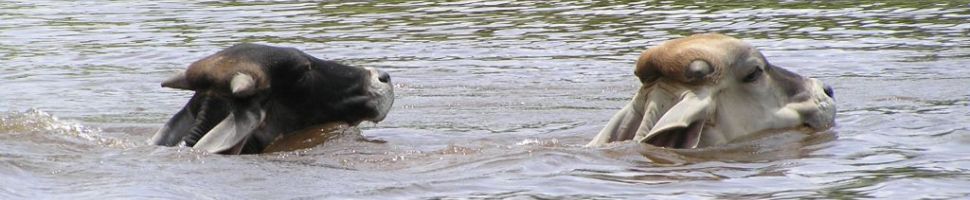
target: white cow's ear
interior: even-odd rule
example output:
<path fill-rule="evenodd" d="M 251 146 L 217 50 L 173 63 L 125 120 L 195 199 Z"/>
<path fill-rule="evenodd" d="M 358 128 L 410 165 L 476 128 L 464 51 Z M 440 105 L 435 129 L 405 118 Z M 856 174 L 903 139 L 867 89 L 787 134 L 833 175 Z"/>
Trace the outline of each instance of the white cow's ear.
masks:
<path fill-rule="evenodd" d="M 162 82 L 161 86 L 164 87 L 178 89 L 189 90 L 193 90 L 195 89 L 191 88 L 186 76 L 184 72 L 180 72 L 180 73 Z"/>
<path fill-rule="evenodd" d="M 596 137 L 585 146 L 589 147 L 593 147 L 617 141 L 621 141 L 633 139 L 641 126 L 644 117 L 643 108 L 646 101 L 647 90 L 639 90 L 628 104 L 614 115 L 603 129 L 598 134 Z"/>
<path fill-rule="evenodd" d="M 588 147 L 593 147 L 616 141 L 621 141 L 633 139 L 642 119 L 643 115 L 636 112 L 633 108 L 632 102 L 626 106 L 615 114 L 603 129 L 598 134 L 595 138 L 586 145 Z"/>
<path fill-rule="evenodd" d="M 701 131 L 707 118 L 715 109 L 715 103 L 709 91 L 705 90 L 690 91 L 688 90 L 679 95 L 680 99 L 675 102 L 672 107 L 661 112 L 655 112 L 649 108 L 644 112 L 653 113 L 664 113 L 655 122 L 651 127 L 641 127 L 634 139 L 640 143 L 648 143 L 650 139 L 674 130 L 684 130 L 673 134 L 688 134 L 686 143 L 683 147 L 690 148 L 694 148 L 698 146 Z"/>

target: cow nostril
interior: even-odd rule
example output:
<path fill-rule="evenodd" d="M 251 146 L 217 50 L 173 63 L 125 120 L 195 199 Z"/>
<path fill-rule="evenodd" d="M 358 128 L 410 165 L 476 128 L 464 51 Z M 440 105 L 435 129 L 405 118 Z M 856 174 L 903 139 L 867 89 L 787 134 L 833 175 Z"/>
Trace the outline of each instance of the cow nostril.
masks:
<path fill-rule="evenodd" d="M 391 78 L 389 74 L 387 72 L 379 71 L 379 78 L 378 76 L 379 81 L 385 83 L 389 83 Z"/>
<path fill-rule="evenodd" d="M 825 85 L 827 86 L 823 86 L 824 93 L 831 98 L 834 98 L 834 92 L 831 86 Z"/>

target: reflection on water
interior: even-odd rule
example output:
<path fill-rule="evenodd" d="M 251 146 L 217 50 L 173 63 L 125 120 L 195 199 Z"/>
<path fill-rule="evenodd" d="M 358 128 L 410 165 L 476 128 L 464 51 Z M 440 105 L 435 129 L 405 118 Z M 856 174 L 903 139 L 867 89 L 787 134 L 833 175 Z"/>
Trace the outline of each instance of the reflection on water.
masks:
<path fill-rule="evenodd" d="M 171 1 L 29 1 L 0 3 L 0 194 L 0 198 L 120 198 L 143 197 L 178 198 L 276 198 L 486 197 L 563 198 L 813 198 L 960 198 L 970 195 L 962 186 L 970 183 L 969 137 L 970 71 L 964 65 L 970 61 L 970 3 L 949 1 L 809 2 L 662 1 L 658 2 L 510 1 L 470 1 L 448 2 L 398 1 L 313 3 L 292 1 L 255 2 Z M 386 140 L 386 144 L 351 141 L 293 152 L 245 156 L 217 156 L 188 149 L 147 146 L 143 141 L 188 99 L 188 93 L 160 88 L 158 83 L 201 57 L 241 41 L 297 47 L 319 57 L 355 65 L 379 67 L 393 74 L 398 101 L 387 121 L 363 128 L 365 137 Z M 838 94 L 838 125 L 832 132 L 809 134 L 784 133 L 746 144 L 694 151 L 672 151 L 622 143 L 601 149 L 581 148 L 639 86 L 632 73 L 632 63 L 640 51 L 660 41 L 700 32 L 721 32 L 747 40 L 762 49 L 771 62 L 804 75 L 818 77 L 835 88 Z"/>

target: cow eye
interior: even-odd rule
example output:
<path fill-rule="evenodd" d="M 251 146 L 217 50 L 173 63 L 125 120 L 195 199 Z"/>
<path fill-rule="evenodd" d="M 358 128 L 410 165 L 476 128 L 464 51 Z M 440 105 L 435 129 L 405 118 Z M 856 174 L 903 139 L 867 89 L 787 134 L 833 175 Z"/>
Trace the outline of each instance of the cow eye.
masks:
<path fill-rule="evenodd" d="M 742 80 L 745 83 L 750 83 L 758 80 L 761 76 L 763 72 L 763 71 L 760 67 L 756 67 L 754 71 L 745 76 Z"/>

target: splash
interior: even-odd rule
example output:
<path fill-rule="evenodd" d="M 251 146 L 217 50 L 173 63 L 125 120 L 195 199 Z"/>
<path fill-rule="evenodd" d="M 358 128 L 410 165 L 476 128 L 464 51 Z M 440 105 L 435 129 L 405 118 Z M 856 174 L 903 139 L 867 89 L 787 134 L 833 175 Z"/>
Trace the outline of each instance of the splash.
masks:
<path fill-rule="evenodd" d="M 515 143 L 515 145 L 522 146 L 531 146 L 550 147 L 558 147 L 562 146 L 559 141 L 559 140 L 554 138 L 550 139 L 529 138 L 531 139 L 523 139 L 522 141 Z"/>
<path fill-rule="evenodd" d="M 100 133 L 103 132 L 99 129 L 86 127 L 78 123 L 62 120 L 51 114 L 38 109 L 30 109 L 23 112 L 14 112 L 4 113 L 0 118 L 0 135 L 12 136 L 16 138 L 27 137 L 40 134 L 44 134 L 47 136 L 60 136 L 69 139 L 78 139 L 89 142 L 94 142 L 98 144 L 112 146 L 120 146 L 126 143 L 119 140 L 101 137 Z"/>

